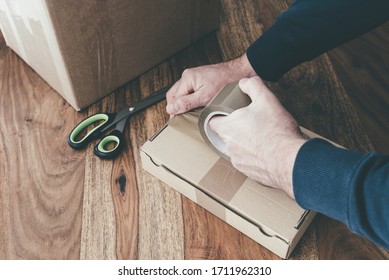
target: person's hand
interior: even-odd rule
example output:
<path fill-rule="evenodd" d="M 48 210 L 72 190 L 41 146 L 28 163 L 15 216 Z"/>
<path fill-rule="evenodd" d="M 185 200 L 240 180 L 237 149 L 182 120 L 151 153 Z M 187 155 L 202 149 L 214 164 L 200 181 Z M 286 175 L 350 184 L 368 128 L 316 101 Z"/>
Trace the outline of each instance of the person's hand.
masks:
<path fill-rule="evenodd" d="M 240 57 L 230 61 L 212 65 L 201 66 L 199 67 L 187 69 L 183 72 L 181 79 L 175 83 L 166 95 L 167 103 L 166 111 L 171 117 L 177 114 L 183 113 L 190 110 L 198 107 L 207 105 L 212 98 L 227 84 L 241 79 L 245 77 L 251 77 L 256 75 L 247 58 L 246 53 Z"/>
<path fill-rule="evenodd" d="M 252 103 L 248 106 L 235 111 L 229 115 L 224 117 L 215 117 L 210 120 L 209 125 L 224 141 L 226 146 L 226 154 L 229 156 L 234 167 L 252 179 L 265 185 L 282 189 L 290 196 L 294 198 L 292 183 L 292 173 L 295 160 L 297 153 L 300 148 L 307 140 L 303 136 L 296 121 L 293 118 L 284 108 L 275 96 L 265 85 L 259 77 L 247 79 L 242 79 L 239 83 L 240 89 L 251 97 Z"/>

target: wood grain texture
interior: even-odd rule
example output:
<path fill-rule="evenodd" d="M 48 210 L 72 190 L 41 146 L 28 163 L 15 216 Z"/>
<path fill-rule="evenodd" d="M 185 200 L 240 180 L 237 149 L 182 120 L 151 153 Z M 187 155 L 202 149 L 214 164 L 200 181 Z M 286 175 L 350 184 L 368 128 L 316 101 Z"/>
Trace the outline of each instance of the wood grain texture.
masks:
<path fill-rule="evenodd" d="M 79 259 L 80 243 L 82 199 L 83 192 L 82 188 L 84 177 L 84 159 L 71 152 L 62 132 L 71 129 L 76 118 L 75 112 L 45 83 L 11 51 L 5 48 L 2 36 L 1 53 L 0 102 L 0 201 L 1 206 L 0 233 L 0 259 Z"/>
<path fill-rule="evenodd" d="M 319 258 L 327 260 L 348 260 L 352 259 L 357 260 L 365 259 L 384 260 L 389 258 L 389 251 L 381 249 L 373 244 L 369 240 L 357 236 L 351 232 L 345 225 L 321 215 L 318 221 L 317 233 L 318 237 L 318 242 Z"/>
<path fill-rule="evenodd" d="M 98 159 L 93 153 L 93 149 L 88 149 L 86 156 L 85 178 L 84 189 L 83 210 L 81 240 L 81 248 L 80 259 L 116 259 L 116 231 L 115 216 L 111 188 L 111 183 L 110 176 L 112 172 L 112 161 L 103 161 Z"/>
<path fill-rule="evenodd" d="M 85 171 L 82 219 L 81 246 L 80 259 L 116 259 L 116 230 L 114 206 L 111 189 L 111 177 L 113 165 L 113 161 L 107 161 L 98 159 L 93 152 L 93 146 L 97 143 L 91 143 L 85 153 Z M 108 112 L 115 110 L 114 96 L 109 96 L 99 103 L 90 107 L 87 115 L 91 115 L 101 111 Z"/>
<path fill-rule="evenodd" d="M 166 122 L 168 117 L 165 111 L 166 102 L 165 101 L 154 106 L 153 110 L 148 110 L 135 117 L 130 125 L 132 125 L 131 135 L 134 151 L 134 155 L 137 163 L 136 172 L 138 181 L 139 201 L 139 241 L 138 245 L 139 255 L 139 259 L 184 259 L 184 238 L 181 196 L 175 191 L 152 176 L 148 174 L 141 168 L 139 150 L 142 144 L 162 127 Z M 140 79 L 140 87 L 145 96 L 158 89 L 166 86 L 173 81 L 169 80 L 170 72 L 167 64 L 165 63 L 144 74 Z"/>
<path fill-rule="evenodd" d="M 386 78 L 389 72 L 389 23 L 388 23 L 346 44 L 341 47 L 329 52 L 330 59 L 335 68 L 336 73 L 349 94 L 350 99 L 355 106 L 366 132 L 374 146 L 375 150 L 388 153 L 389 151 L 389 80 Z"/>
<path fill-rule="evenodd" d="M 100 111 L 116 111 L 179 79 L 184 68 L 228 60 L 240 56 L 253 41 L 272 25 L 277 15 L 288 7 L 290 0 L 266 0 L 222 1 L 220 29 L 165 61 L 82 112 L 77 113 L 32 70 L 5 45 L 3 38 L 0 34 L 0 259 L 279 259 L 277 256 L 144 171 L 141 165 L 139 149 L 168 119 L 165 109 L 166 102 L 162 102 L 132 118 L 125 131 L 126 145 L 123 153 L 115 161 L 103 161 L 94 156 L 91 145 L 84 151 L 77 152 L 68 147 L 66 139 L 73 126 L 87 116 Z M 389 70 L 384 62 L 387 58 L 387 25 L 353 42 L 294 69 L 278 82 L 269 85 L 300 124 L 348 148 L 361 151 L 376 149 L 388 151 L 387 133 L 388 83 Z M 292 254 L 291 259 L 389 259 L 389 252 L 352 233 L 346 226 L 324 216 L 317 216 Z"/>
<path fill-rule="evenodd" d="M 119 160 L 114 161 L 111 179 L 111 189 L 115 210 L 116 234 L 116 257 L 119 259 L 138 259 L 138 247 L 139 209 L 138 183 L 137 185 L 135 166 L 136 165 L 133 147 L 133 143 L 127 140 L 127 144 L 123 153 L 120 155 Z M 120 101 L 118 99 L 118 104 L 126 104 L 125 101 L 126 96 L 132 94 L 127 90 L 119 95 Z M 126 139 L 130 139 L 129 134 L 127 129 Z"/>
<path fill-rule="evenodd" d="M 185 259 L 211 259 L 215 260 L 224 259 L 280 259 L 278 256 L 244 235 L 198 205 L 186 198 L 183 199 L 184 209 L 185 239 Z"/>

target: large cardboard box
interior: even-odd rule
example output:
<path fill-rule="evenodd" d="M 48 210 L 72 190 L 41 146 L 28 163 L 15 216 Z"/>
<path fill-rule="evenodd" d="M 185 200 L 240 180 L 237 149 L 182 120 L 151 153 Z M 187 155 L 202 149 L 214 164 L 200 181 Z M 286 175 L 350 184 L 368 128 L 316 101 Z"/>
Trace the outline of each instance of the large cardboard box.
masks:
<path fill-rule="evenodd" d="M 230 162 L 221 157 L 203 140 L 198 129 L 198 122 L 199 110 L 174 117 L 159 132 L 143 145 L 141 149 L 141 156 L 143 168 L 181 193 L 276 254 L 283 258 L 288 258 L 303 234 L 314 217 L 315 213 L 300 208 L 295 201 L 291 199 L 282 191 L 258 184 L 233 168 Z M 311 131 L 303 130 L 303 132 L 311 136 L 316 136 Z"/>
<path fill-rule="evenodd" d="M 84 108 L 175 53 L 216 28 L 219 22 L 219 0 L 166 0 L 162 1 L 148 0 L 86 0 L 0 0 L 0 26 L 7 44 L 76 109 Z"/>

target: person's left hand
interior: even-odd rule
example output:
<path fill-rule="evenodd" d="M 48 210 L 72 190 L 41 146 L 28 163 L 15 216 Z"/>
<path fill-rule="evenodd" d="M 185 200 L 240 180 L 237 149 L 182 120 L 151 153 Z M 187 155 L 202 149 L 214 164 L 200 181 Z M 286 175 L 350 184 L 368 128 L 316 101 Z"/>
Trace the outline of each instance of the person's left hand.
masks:
<path fill-rule="evenodd" d="M 252 103 L 248 106 L 235 111 L 229 115 L 224 117 L 215 117 L 210 120 L 209 124 L 214 131 L 224 140 L 226 147 L 226 154 L 229 156 L 234 167 L 254 180 L 259 182 L 265 185 L 282 189 L 293 198 L 292 173 L 295 160 L 298 151 L 306 140 L 301 133 L 298 125 L 291 115 L 287 112 L 274 95 L 265 85 L 259 77 L 254 77 L 249 79 L 242 79 L 239 83 L 240 89 L 251 97 Z"/>
<path fill-rule="evenodd" d="M 206 65 L 184 70 L 181 79 L 176 82 L 169 90 L 166 95 L 167 106 L 166 109 L 167 113 L 172 117 L 175 115 L 180 114 L 201 106 L 205 106 L 226 84 L 237 81 L 245 77 L 254 77 L 256 74 L 247 57 L 246 52 L 243 55 L 235 59 L 229 61 L 211 65 Z"/>

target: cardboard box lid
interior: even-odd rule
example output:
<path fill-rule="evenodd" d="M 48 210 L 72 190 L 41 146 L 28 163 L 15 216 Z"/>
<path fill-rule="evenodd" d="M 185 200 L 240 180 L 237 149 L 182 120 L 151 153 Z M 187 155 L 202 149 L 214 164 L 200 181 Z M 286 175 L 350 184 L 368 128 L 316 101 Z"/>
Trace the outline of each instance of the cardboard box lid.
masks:
<path fill-rule="evenodd" d="M 261 185 L 248 178 L 237 170 L 227 161 L 215 153 L 203 140 L 197 126 L 199 111 L 195 111 L 175 117 L 157 134 L 142 147 L 142 152 L 148 155 L 155 165 L 161 166 L 203 192 L 233 212 L 256 225 L 263 234 L 267 236 L 276 237 L 289 244 L 293 241 L 307 212 L 283 192 L 279 190 Z"/>

